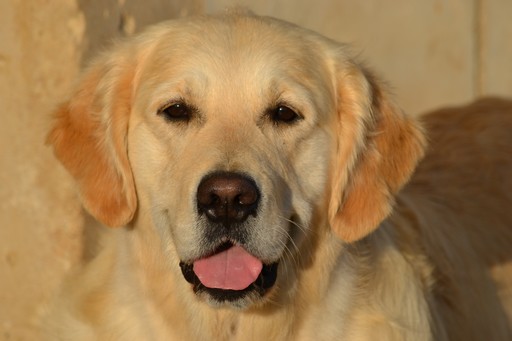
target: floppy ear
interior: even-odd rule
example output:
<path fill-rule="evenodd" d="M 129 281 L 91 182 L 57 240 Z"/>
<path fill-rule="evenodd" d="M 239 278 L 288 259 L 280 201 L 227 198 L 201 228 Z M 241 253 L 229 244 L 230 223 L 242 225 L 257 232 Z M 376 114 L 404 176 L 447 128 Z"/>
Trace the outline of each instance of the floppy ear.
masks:
<path fill-rule="evenodd" d="M 135 188 L 127 153 L 127 144 L 126 139 L 132 91 L 133 69 L 120 58 L 111 58 L 98 61 L 86 72 L 77 89 L 69 101 L 61 106 L 56 112 L 54 125 L 47 138 L 47 143 L 52 145 L 57 157 L 77 181 L 85 208 L 102 223 L 112 227 L 125 225 L 132 220 L 137 204 Z"/>
<path fill-rule="evenodd" d="M 328 213 L 331 226 L 335 233 L 343 240 L 349 242 L 363 238 L 375 229 L 391 212 L 395 195 L 408 180 L 424 153 L 425 139 L 421 129 L 413 119 L 407 116 L 391 102 L 381 84 L 369 73 L 356 64 L 350 63 L 342 67 L 337 76 L 337 115 L 335 119 L 337 146 L 332 167 L 332 189 Z"/>

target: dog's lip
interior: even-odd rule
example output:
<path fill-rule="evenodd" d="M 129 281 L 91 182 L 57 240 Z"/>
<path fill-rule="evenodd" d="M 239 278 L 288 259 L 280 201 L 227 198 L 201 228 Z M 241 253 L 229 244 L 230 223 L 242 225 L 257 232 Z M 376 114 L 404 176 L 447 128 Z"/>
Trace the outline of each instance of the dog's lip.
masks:
<path fill-rule="evenodd" d="M 241 246 L 249 252 L 258 258 L 265 264 L 270 264 L 278 261 L 279 260 L 270 259 L 260 256 L 257 250 L 256 251 L 247 246 L 246 244 L 237 240 L 223 237 L 216 242 L 211 244 L 212 246 L 207 247 L 207 251 L 188 259 L 181 259 L 181 262 L 184 263 L 193 264 L 195 261 L 212 256 L 228 249 L 234 246 Z"/>
<path fill-rule="evenodd" d="M 218 246 L 213 248 L 210 252 L 207 252 L 196 259 L 193 260 L 188 263 L 192 263 L 200 259 L 209 257 L 226 250 L 235 245 L 238 245 L 238 243 L 234 241 L 227 239 L 223 239 Z"/>

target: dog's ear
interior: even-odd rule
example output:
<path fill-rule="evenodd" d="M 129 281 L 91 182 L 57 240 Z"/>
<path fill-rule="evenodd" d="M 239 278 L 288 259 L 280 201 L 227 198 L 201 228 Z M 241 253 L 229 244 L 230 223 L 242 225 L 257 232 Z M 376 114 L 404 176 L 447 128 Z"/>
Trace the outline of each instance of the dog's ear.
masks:
<path fill-rule="evenodd" d="M 407 116 L 396 106 L 392 103 L 382 84 L 369 73 L 358 65 L 350 62 L 340 67 L 336 77 L 337 104 L 335 121 L 337 146 L 334 153 L 331 176 L 332 182 L 329 209 L 329 221 L 334 232 L 343 240 L 349 242 L 358 240 L 372 232 L 391 212 L 395 195 L 408 180 L 424 153 L 425 139 L 421 129 L 413 119 Z"/>
<path fill-rule="evenodd" d="M 115 58 L 107 56 L 93 64 L 85 73 L 71 99 L 57 110 L 53 127 L 47 138 L 47 143 L 53 146 L 56 155 L 78 183 L 80 192 L 85 208 L 102 223 L 112 227 L 125 225 L 131 221 L 137 206 L 136 192 L 127 153 L 127 144 L 126 140 L 132 93 L 134 71 L 127 61 L 118 56 Z"/>

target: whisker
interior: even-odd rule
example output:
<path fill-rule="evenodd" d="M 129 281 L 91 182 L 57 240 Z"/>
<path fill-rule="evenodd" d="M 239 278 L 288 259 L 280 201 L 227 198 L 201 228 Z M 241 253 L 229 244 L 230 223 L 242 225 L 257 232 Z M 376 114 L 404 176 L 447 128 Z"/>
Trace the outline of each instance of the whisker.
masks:
<path fill-rule="evenodd" d="M 280 216 L 278 217 L 290 223 L 296 227 L 300 229 L 299 230 L 305 233 L 311 230 L 310 229 L 308 226 L 307 226 L 300 224 L 297 222 L 291 219 L 287 218 L 283 216 Z"/>

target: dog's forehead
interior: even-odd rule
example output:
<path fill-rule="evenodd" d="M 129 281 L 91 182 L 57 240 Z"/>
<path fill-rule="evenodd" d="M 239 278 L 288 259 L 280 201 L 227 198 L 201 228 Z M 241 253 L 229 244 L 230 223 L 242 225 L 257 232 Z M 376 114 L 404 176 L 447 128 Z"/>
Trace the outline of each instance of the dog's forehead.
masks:
<path fill-rule="evenodd" d="M 318 39 L 310 39 L 312 34 L 319 38 L 319 36 L 311 32 L 284 22 L 271 19 L 248 17 L 237 17 L 221 18 L 213 17 L 202 20 L 198 19 L 182 24 L 172 23 L 162 35 L 155 47 L 154 56 L 160 60 L 165 60 L 165 57 L 175 57 L 182 62 L 211 62 L 211 67 L 234 67 L 242 64 L 246 65 L 253 61 L 264 60 L 268 63 L 281 62 L 285 59 L 300 64 L 319 57 Z"/>
<path fill-rule="evenodd" d="M 328 67 L 324 53 L 319 42 L 309 37 L 311 33 L 285 23 L 259 18 L 242 17 L 226 19 L 217 18 L 185 22 L 181 25 L 171 24 L 155 44 L 141 76 L 141 85 L 153 89 L 161 89 L 163 94 L 171 88 L 179 88 L 183 93 L 210 94 L 215 91 L 224 95 L 235 92 L 240 93 L 245 90 L 253 92 L 285 92 L 284 87 L 293 87 L 305 90 L 328 92 L 324 87 L 328 87 Z"/>

